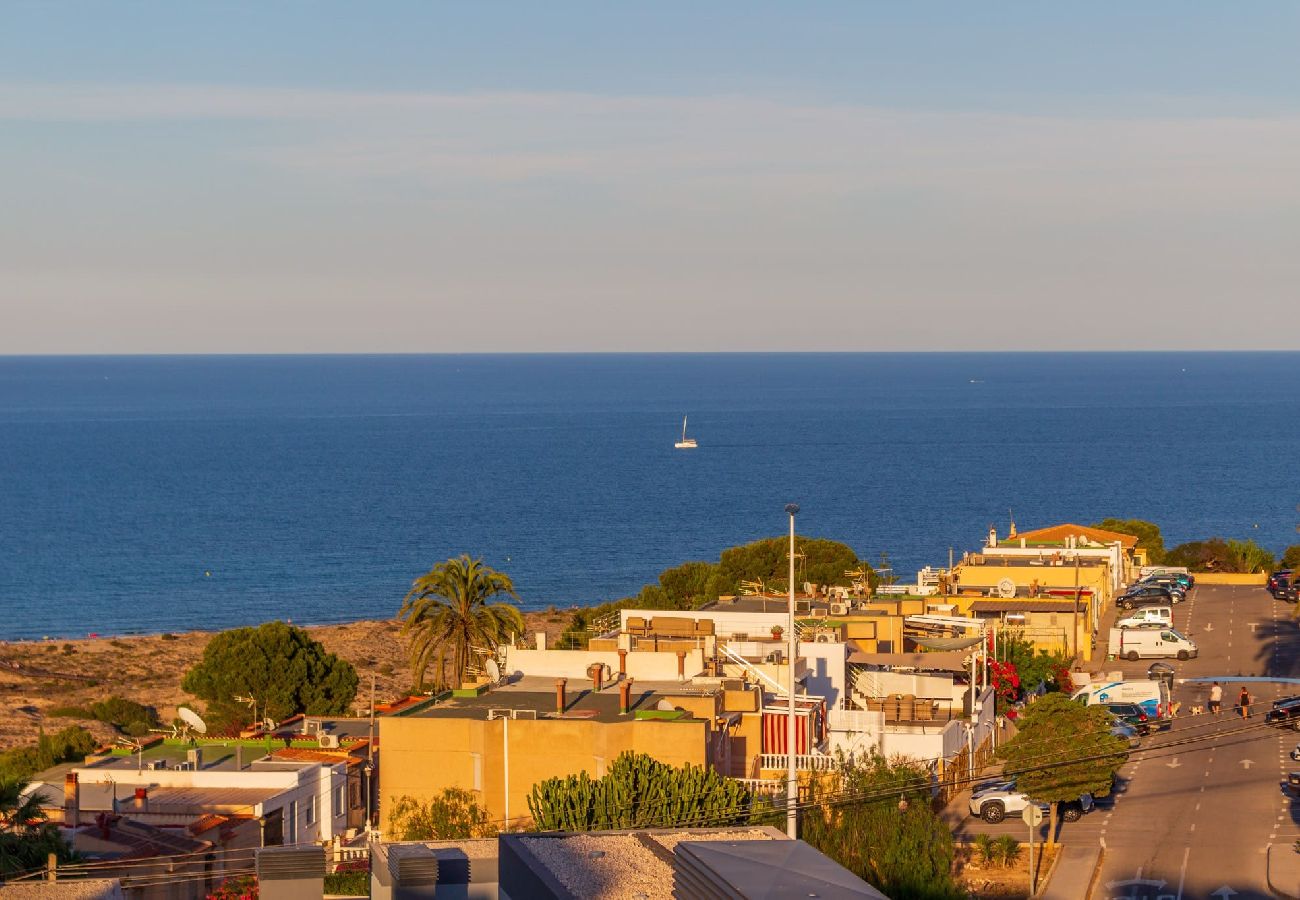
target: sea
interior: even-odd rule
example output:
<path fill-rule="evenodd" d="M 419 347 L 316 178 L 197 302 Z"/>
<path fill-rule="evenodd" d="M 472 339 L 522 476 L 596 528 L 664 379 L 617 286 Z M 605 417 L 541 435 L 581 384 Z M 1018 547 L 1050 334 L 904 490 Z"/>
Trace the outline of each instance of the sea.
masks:
<path fill-rule="evenodd" d="M 1215 535 L 1252 538 L 1276 551 L 1300 539 L 1300 353 L 1053 353 L 0 357 L 0 639 L 219 629 L 279 618 L 307 624 L 393 616 L 413 579 L 441 560 L 466 552 L 511 575 L 526 609 L 592 604 L 635 593 L 666 567 L 688 560 L 715 560 L 726 547 L 787 531 L 786 503 L 799 503 L 798 533 L 843 541 L 876 565 L 884 553 L 900 578 L 979 546 L 987 532 L 1121 516 L 1157 521 L 1169 544 Z M 684 415 L 698 449 L 676 450 Z"/>

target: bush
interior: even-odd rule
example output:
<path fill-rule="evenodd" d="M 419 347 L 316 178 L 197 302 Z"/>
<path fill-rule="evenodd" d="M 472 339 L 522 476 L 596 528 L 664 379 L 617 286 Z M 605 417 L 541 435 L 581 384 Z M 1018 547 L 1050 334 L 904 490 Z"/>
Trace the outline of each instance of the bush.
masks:
<path fill-rule="evenodd" d="M 369 871 L 350 871 L 327 874 L 324 879 L 324 893 L 331 895 L 368 897 L 370 892 L 371 880 Z"/>
<path fill-rule="evenodd" d="M 389 825 L 394 839 L 401 841 L 436 840 L 456 840 L 491 836 L 495 830 L 487 813 L 478 803 L 475 795 L 469 790 L 452 787 L 445 790 L 425 804 L 409 796 L 397 797 L 389 816 Z"/>
<path fill-rule="evenodd" d="M 1227 540 L 1215 537 L 1202 541 L 1193 541 L 1178 545 L 1166 554 L 1165 561 L 1167 565 L 1187 567 L 1191 571 L 1237 573 L 1253 573 L 1267 570 L 1274 565 L 1274 558 L 1271 552 L 1252 541 Z"/>
<path fill-rule="evenodd" d="M 135 737 L 143 737 L 148 735 L 151 731 L 152 727 L 148 721 L 138 720 L 128 724 L 122 729 L 128 736 Z"/>
<path fill-rule="evenodd" d="M 1014 867 L 1021 857 L 1023 848 L 1018 840 L 1013 835 L 1002 835 L 994 841 L 998 858 L 1002 865 L 1008 867 Z"/>
<path fill-rule="evenodd" d="M 169 633 L 164 633 L 160 635 L 161 640 L 166 641 L 174 641 L 178 640 L 177 634 Z"/>
<path fill-rule="evenodd" d="M 155 726 L 159 721 L 156 711 L 137 702 L 117 696 L 113 696 L 93 704 L 90 711 L 95 719 L 120 727 L 139 721 Z"/>
<path fill-rule="evenodd" d="M 71 718 L 92 719 L 96 718 L 93 712 L 85 708 L 68 706 L 70 707 L 57 707 L 49 709 L 45 712 L 46 717 L 56 717 Z"/>
<path fill-rule="evenodd" d="M 974 847 L 979 856 L 981 863 L 986 866 L 991 866 L 999 862 L 999 848 L 993 836 L 986 833 L 981 833 L 974 839 Z"/>

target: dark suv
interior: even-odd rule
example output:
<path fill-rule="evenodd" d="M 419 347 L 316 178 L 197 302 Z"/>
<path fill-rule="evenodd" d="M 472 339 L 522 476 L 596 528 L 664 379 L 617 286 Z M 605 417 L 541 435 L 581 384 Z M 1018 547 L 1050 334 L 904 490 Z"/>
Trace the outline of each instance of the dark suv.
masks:
<path fill-rule="evenodd" d="M 1140 705 L 1132 703 L 1109 703 L 1103 705 L 1115 718 L 1133 727 L 1139 735 L 1146 736 L 1159 724 L 1152 721 Z"/>
<path fill-rule="evenodd" d="M 1139 606 L 1161 603 L 1170 604 L 1179 602 L 1182 598 L 1181 592 L 1172 591 L 1163 586 L 1146 584 L 1137 584 L 1132 586 L 1116 600 L 1116 604 L 1119 608 L 1127 610 L 1133 609 Z"/>
<path fill-rule="evenodd" d="M 1275 599 L 1284 599 L 1283 595 L 1291 586 L 1293 572 L 1290 570 L 1279 570 L 1270 574 L 1266 584 L 1266 588 Z"/>
<path fill-rule="evenodd" d="M 1300 731 L 1300 697 L 1292 696 L 1274 701 L 1271 708 L 1265 715 L 1266 724 L 1279 727 L 1291 727 Z"/>

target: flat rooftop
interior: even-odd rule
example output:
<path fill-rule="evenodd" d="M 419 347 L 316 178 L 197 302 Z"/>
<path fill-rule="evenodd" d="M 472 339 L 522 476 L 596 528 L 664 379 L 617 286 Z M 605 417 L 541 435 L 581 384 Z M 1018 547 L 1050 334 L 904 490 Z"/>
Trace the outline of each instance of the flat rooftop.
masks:
<path fill-rule="evenodd" d="M 541 676 L 525 676 L 509 684 L 501 685 L 475 697 L 453 697 L 413 714 L 410 718 L 470 718 L 487 720 L 492 710 L 520 710 L 535 713 L 537 718 L 565 718 L 615 722 L 630 718 L 619 713 L 620 692 L 616 681 L 611 683 L 598 693 L 594 692 L 590 681 L 568 678 L 565 713 L 557 715 L 555 679 Z M 670 696 L 712 696 L 722 688 L 716 686 L 695 684 L 688 682 L 654 682 L 635 680 L 631 691 L 630 706 L 632 711 L 655 710 L 660 700 Z"/>

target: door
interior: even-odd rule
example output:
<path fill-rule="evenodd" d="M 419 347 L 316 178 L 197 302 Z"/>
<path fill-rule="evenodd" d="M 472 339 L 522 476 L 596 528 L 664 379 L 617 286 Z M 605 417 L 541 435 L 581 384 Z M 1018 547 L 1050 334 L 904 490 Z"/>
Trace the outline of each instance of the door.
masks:
<path fill-rule="evenodd" d="M 284 844 L 283 825 L 283 809 L 276 809 L 267 813 L 263 816 L 262 839 L 262 846 L 278 846 Z"/>

